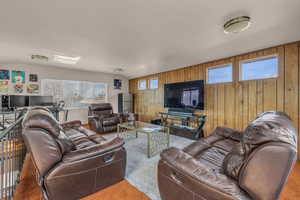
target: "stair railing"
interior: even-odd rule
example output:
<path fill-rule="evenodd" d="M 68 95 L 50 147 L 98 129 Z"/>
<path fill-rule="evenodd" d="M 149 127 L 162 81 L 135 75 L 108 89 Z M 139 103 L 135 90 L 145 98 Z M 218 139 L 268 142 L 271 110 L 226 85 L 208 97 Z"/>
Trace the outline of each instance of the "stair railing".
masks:
<path fill-rule="evenodd" d="M 5 199 L 9 200 L 13 198 L 16 188 L 16 187 L 20 180 L 20 172 L 21 172 L 26 153 L 26 148 L 22 136 L 22 123 L 23 117 L 21 117 L 15 121 L 15 122 L 0 133 L 0 200 Z"/>

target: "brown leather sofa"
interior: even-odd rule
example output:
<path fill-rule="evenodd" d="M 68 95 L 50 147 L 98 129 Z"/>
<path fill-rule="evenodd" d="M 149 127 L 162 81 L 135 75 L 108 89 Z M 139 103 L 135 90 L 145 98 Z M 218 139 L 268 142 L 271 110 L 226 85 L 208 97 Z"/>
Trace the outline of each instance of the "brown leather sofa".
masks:
<path fill-rule="evenodd" d="M 173 147 L 161 153 L 161 159 L 158 166 L 158 184 L 162 200 L 248 200 L 252 199 L 259 200 L 277 200 L 297 159 L 297 130 L 288 116 L 281 112 L 272 112 L 274 111 L 261 114 L 242 132 L 227 128 L 222 127 L 218 127 L 211 136 L 202 139 L 188 146 L 182 150 Z"/>
<path fill-rule="evenodd" d="M 97 104 L 91 104 L 89 107 L 89 116 L 88 121 L 90 128 L 98 133 L 110 132 L 118 130 L 117 129 L 117 125 L 122 122 L 122 116 L 119 114 L 113 113 L 113 109 L 110 103 L 101 103 Z"/>
<path fill-rule="evenodd" d="M 44 109 L 34 109 L 27 112 L 23 120 L 23 135 L 27 149 L 30 152 L 32 160 L 36 170 L 36 175 L 38 183 L 42 190 L 45 199 L 54 200 L 75 200 L 93 193 L 122 180 L 125 176 L 126 162 L 126 151 L 123 146 L 125 142 L 121 139 L 117 138 L 108 141 L 98 134 L 83 127 L 80 121 L 76 121 L 60 124 L 56 121 L 52 114 L 48 111 Z"/>

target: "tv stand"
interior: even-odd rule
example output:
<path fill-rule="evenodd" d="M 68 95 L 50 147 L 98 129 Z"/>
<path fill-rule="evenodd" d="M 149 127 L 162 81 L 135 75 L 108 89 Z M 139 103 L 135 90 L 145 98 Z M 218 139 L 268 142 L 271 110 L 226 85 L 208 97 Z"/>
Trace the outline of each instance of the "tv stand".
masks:
<path fill-rule="evenodd" d="M 192 139 L 198 140 L 200 138 L 204 136 L 203 132 L 203 128 L 205 123 L 206 116 L 204 115 L 198 115 L 194 114 L 194 110 L 188 109 L 176 109 L 172 108 L 174 109 L 169 109 L 167 113 L 165 112 L 158 112 L 161 116 L 162 125 L 164 126 L 168 126 L 170 129 L 170 133 L 173 134 L 180 136 L 186 137 Z M 173 120 L 179 121 L 182 123 L 174 123 Z"/>

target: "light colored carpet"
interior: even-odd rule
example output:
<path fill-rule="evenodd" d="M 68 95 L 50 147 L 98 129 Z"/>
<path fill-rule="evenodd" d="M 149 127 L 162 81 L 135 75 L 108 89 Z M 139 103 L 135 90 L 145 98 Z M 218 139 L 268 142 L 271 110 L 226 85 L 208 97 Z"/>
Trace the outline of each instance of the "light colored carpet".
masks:
<path fill-rule="evenodd" d="M 131 184 L 143 192 L 153 200 L 160 200 L 159 190 L 157 184 L 157 165 L 160 157 L 161 156 L 157 155 L 149 159 L 147 156 L 147 134 L 139 134 L 139 138 L 130 140 L 125 142 L 125 147 L 127 151 L 127 161 L 126 176 L 126 180 Z M 185 147 L 193 142 L 193 140 L 188 139 L 172 135 L 170 135 L 170 145 L 181 149 Z M 117 136 L 114 133 L 113 135 L 104 136 L 109 139 Z"/>

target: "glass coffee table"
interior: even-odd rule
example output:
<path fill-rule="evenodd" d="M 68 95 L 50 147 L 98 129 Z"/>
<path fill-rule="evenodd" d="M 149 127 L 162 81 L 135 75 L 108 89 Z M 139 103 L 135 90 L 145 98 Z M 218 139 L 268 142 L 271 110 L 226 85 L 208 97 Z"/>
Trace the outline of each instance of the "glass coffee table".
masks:
<path fill-rule="evenodd" d="M 138 133 L 147 134 L 147 152 L 148 158 L 152 157 L 159 153 L 163 150 L 169 147 L 170 141 L 169 132 L 169 128 L 167 127 L 152 124 L 138 121 L 133 121 L 135 122 L 126 122 L 118 124 L 118 137 L 124 138 L 125 142 L 127 140 L 138 138 Z"/>

